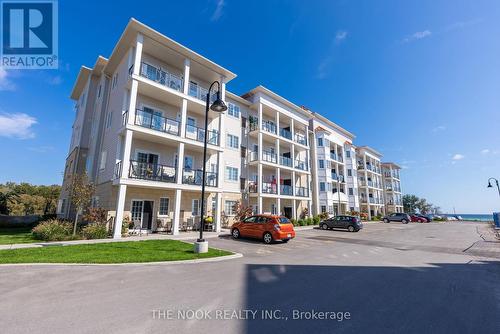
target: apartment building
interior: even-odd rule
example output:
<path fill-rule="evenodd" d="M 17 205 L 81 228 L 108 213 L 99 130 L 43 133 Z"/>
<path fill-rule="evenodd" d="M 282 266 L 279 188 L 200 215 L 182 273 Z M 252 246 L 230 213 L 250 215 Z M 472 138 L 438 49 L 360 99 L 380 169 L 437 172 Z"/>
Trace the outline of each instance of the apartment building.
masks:
<path fill-rule="evenodd" d="M 381 160 L 382 155 L 374 149 L 368 146 L 361 146 L 356 148 L 356 153 L 358 176 L 359 197 L 361 212 L 364 212 L 368 214 L 368 219 L 377 216 L 385 214 L 385 207 L 381 164 Z"/>
<path fill-rule="evenodd" d="M 355 151 L 352 142 L 355 136 L 326 118 L 314 112 L 313 117 L 310 121 L 310 126 L 313 131 L 311 137 L 313 142 L 312 149 L 313 154 L 312 167 L 315 172 L 313 176 L 313 200 L 315 207 L 313 212 L 318 213 L 322 213 L 326 212 L 332 215 L 344 214 L 350 211 L 355 211 L 359 210 L 359 203 L 357 200 L 357 182 L 355 169 L 352 168 L 355 155 Z"/>
<path fill-rule="evenodd" d="M 385 162 L 381 164 L 382 170 L 382 175 L 384 195 L 385 207 L 387 213 L 398 212 L 403 212 L 402 194 L 401 190 L 400 173 L 401 167 L 395 163 L 389 162 Z"/>
<path fill-rule="evenodd" d="M 201 214 L 201 188 L 204 163 L 206 168 L 206 214 L 214 217 L 214 230 L 219 231 L 223 220 L 231 222 L 234 217 L 234 204 L 241 200 L 256 213 L 273 213 L 295 218 L 324 211 L 334 214 L 365 209 L 374 216 L 384 209 L 380 168 L 380 154 L 366 147 L 358 149 L 353 145 L 354 135 L 322 116 L 293 103 L 264 87 L 259 86 L 240 96 L 226 90 L 226 84 L 237 76 L 232 72 L 131 18 L 108 60 L 100 55 L 92 68 L 82 66 L 71 93 L 76 113 L 58 209 L 59 217 L 71 217 L 75 213 L 69 201 L 72 177 L 85 172 L 97 188 L 91 204 L 106 209 L 109 217 L 118 222 L 127 218 L 142 229 L 154 231 L 168 223 L 174 235 L 187 226 L 199 225 Z M 207 160 L 203 161 L 205 102 L 210 82 L 220 81 L 220 95 L 229 108 L 223 113 L 208 111 Z M 120 228 L 115 228 L 115 237 L 120 237 Z M 356 167 L 361 160 L 366 168 Z M 378 172 L 374 172 L 370 166 L 377 166 Z"/>

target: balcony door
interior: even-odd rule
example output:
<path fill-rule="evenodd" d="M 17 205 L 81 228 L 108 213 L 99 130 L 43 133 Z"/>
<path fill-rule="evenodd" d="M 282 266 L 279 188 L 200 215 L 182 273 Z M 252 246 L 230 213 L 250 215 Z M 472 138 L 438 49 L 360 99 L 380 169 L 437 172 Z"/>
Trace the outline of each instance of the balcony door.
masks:
<path fill-rule="evenodd" d="M 153 176 L 157 168 L 159 157 L 157 154 L 142 152 L 137 152 L 137 168 L 136 173 L 142 178 L 147 178 Z"/>
<path fill-rule="evenodd" d="M 146 229 L 151 230 L 152 224 L 153 214 L 153 210 L 154 202 L 147 200 L 132 200 L 131 214 L 132 220 L 135 224 L 135 222 L 140 222 L 141 229 Z"/>

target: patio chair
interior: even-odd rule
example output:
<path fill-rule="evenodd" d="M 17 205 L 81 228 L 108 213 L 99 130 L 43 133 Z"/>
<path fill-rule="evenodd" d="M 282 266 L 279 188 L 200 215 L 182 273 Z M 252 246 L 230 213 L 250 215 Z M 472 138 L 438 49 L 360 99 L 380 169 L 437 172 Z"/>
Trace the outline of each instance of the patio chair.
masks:
<path fill-rule="evenodd" d="M 132 234 L 137 234 L 137 230 L 138 231 L 140 236 L 142 236 L 142 225 L 140 220 L 135 220 L 134 219 L 133 224 Z"/>

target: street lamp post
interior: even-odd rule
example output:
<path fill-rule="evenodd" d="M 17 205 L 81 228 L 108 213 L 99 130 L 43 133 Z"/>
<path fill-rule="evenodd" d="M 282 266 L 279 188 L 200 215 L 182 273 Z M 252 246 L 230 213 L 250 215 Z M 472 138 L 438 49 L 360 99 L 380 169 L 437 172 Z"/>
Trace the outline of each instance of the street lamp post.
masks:
<path fill-rule="evenodd" d="M 207 130 L 208 122 L 208 116 L 209 110 L 222 113 L 227 110 L 227 106 L 221 98 L 220 93 L 221 89 L 221 85 L 218 81 L 214 81 L 210 86 L 207 93 L 206 98 L 205 118 L 204 135 L 203 163 L 202 172 L 202 180 L 201 203 L 201 214 L 200 231 L 198 240 L 194 243 L 194 249 L 196 253 L 204 253 L 208 252 L 208 243 L 203 238 L 203 232 L 205 224 L 205 197 L 206 175 L 206 160 L 207 150 L 208 128 Z M 218 87 L 216 100 L 210 106 L 210 93 L 212 89 L 216 83 Z M 216 181 L 219 182 L 219 179 Z"/>
<path fill-rule="evenodd" d="M 491 180 L 494 180 L 496 184 L 498 191 L 500 197 L 500 188 L 498 179 L 492 177 L 488 179 L 488 186 L 486 187 L 491 188 L 493 187 L 491 183 Z"/>

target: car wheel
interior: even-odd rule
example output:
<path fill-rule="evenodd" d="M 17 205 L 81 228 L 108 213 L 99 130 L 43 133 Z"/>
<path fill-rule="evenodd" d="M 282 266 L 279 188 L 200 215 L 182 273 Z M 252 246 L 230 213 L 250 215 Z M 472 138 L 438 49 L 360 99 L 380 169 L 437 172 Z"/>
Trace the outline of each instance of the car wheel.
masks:
<path fill-rule="evenodd" d="M 267 232 L 263 235 L 263 240 L 265 244 L 269 244 L 272 243 L 273 238 L 272 237 L 271 233 Z"/>
<path fill-rule="evenodd" d="M 402 222 L 404 224 L 408 224 L 408 221 L 405 219 L 403 219 Z"/>
<path fill-rule="evenodd" d="M 348 229 L 349 232 L 354 232 L 355 230 L 354 226 L 349 226 Z"/>
<path fill-rule="evenodd" d="M 328 225 L 326 223 L 322 223 L 324 224 L 321 224 L 321 228 L 324 230 L 327 230 L 328 229 Z"/>
<path fill-rule="evenodd" d="M 235 227 L 232 231 L 232 235 L 234 239 L 238 239 L 240 237 L 240 233 L 238 229 L 236 228 Z"/>
<path fill-rule="evenodd" d="M 384 224 L 385 223 L 389 223 L 389 221 L 386 217 L 385 219 L 383 219 Z"/>

